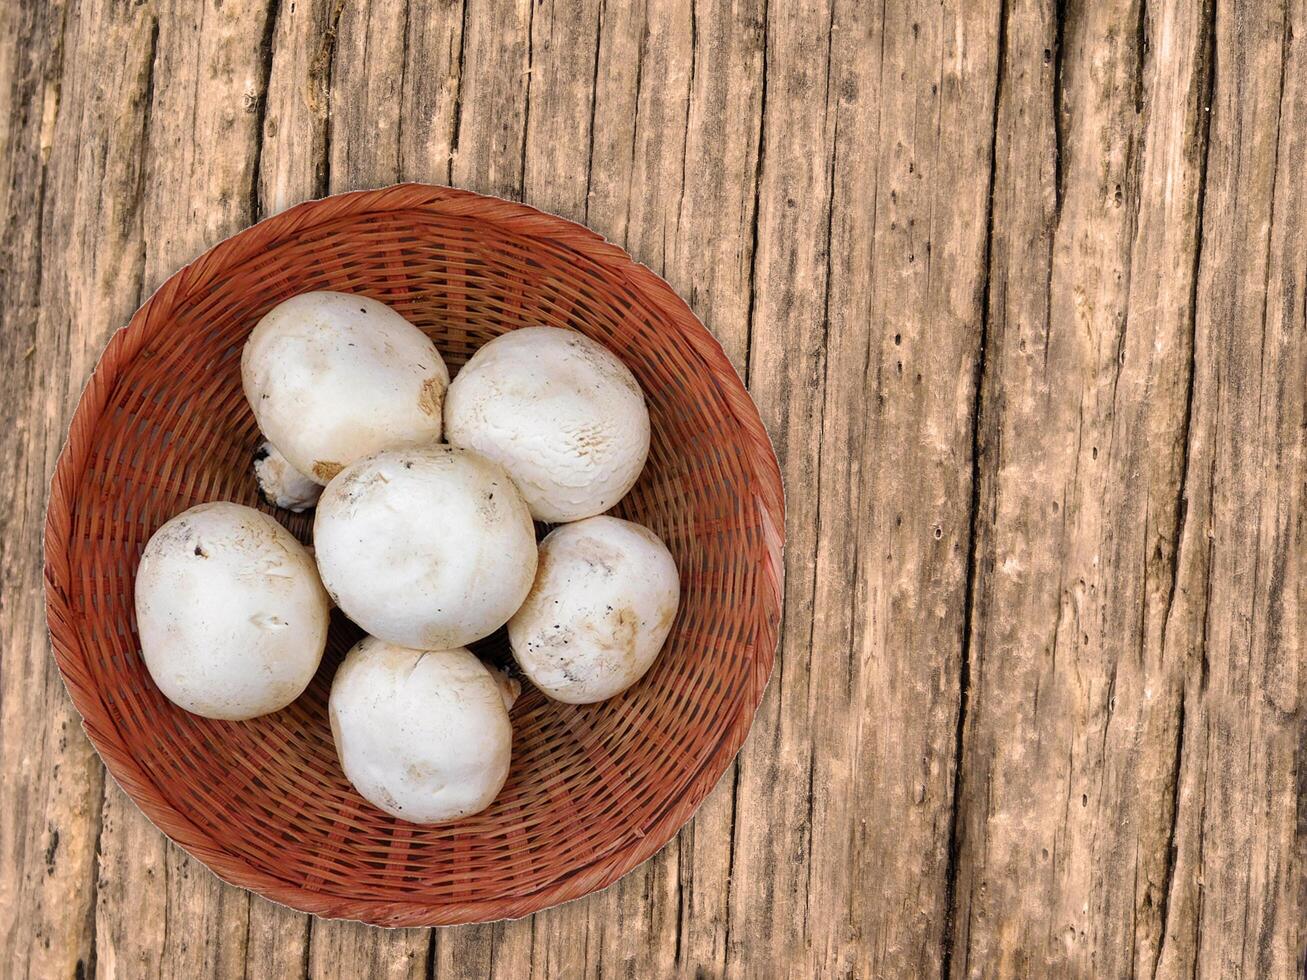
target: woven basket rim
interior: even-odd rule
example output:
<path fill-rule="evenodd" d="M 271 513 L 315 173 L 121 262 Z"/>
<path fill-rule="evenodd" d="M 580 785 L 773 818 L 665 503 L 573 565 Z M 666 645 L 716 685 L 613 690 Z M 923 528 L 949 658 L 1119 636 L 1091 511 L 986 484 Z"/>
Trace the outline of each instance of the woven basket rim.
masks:
<path fill-rule="evenodd" d="M 604 889 L 662 849 L 689 821 L 737 755 L 751 727 L 775 663 L 783 595 L 784 490 L 774 448 L 755 405 L 721 345 L 665 280 L 591 229 L 524 204 L 444 186 L 410 182 L 309 200 L 253 224 L 211 247 L 169 277 L 110 338 L 81 393 L 50 481 L 44 533 L 44 599 L 48 634 L 63 683 L 82 718 L 82 726 L 109 773 L 157 829 L 224 880 L 299 911 L 391 927 L 434 926 L 518 918 Z M 141 350 L 157 317 L 165 316 L 175 302 L 285 239 L 339 218 L 410 210 L 470 217 L 520 235 L 559 243 L 596 263 L 615 270 L 680 332 L 722 395 L 761 479 L 751 494 L 764 532 L 765 556 L 757 581 L 769 613 L 760 627 L 756 651 L 760 667 L 717 745 L 707 754 L 681 797 L 672 801 L 644 835 L 597 860 L 524 895 L 438 904 L 420 901 L 366 899 L 346 900 L 268 875 L 213 843 L 207 834 L 168 802 L 133 756 L 84 665 L 85 656 L 72 603 L 72 513 L 101 417 L 123 369 Z"/>

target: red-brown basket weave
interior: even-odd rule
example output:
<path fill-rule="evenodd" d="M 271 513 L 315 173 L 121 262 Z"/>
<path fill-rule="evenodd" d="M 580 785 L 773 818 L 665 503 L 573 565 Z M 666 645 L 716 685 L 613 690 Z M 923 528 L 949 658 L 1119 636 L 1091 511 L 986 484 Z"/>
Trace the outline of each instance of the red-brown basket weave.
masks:
<path fill-rule="evenodd" d="M 659 850 L 693 814 L 742 744 L 772 668 L 781 603 L 783 501 L 777 461 L 755 408 L 719 345 L 663 280 L 584 227 L 522 205 L 446 188 L 411 184 L 333 197 L 294 207 L 221 243 L 170 278 L 110 341 L 82 396 L 53 479 L 45 537 L 47 615 L 56 659 L 89 736 L 117 781 L 161 830 L 223 878 L 299 910 L 393 926 L 450 924 L 521 916 L 605 887 Z M 322 667 L 304 695 L 281 712 L 244 723 L 212 722 L 177 709 L 153 686 L 138 651 L 133 608 L 134 571 L 146 540 L 162 522 L 199 501 L 234 500 L 270 511 L 307 542 L 311 520 L 261 505 L 249 470 L 258 432 L 242 394 L 239 366 L 242 343 L 258 319 L 280 300 L 312 288 L 359 292 L 388 303 L 431 335 L 453 370 L 495 334 L 533 323 L 574 327 L 606 344 L 633 370 L 647 395 L 654 430 L 648 468 L 615 513 L 652 527 L 667 543 L 681 568 L 682 605 L 669 641 L 649 675 L 626 695 L 586 708 L 554 703 L 530 689 L 514 708 L 513 770 L 492 808 L 460 823 L 428 828 L 395 820 L 365 802 L 342 777 L 324 711 L 332 673 L 359 631 L 337 616 Z M 481 652 L 502 657 L 493 641 Z"/>

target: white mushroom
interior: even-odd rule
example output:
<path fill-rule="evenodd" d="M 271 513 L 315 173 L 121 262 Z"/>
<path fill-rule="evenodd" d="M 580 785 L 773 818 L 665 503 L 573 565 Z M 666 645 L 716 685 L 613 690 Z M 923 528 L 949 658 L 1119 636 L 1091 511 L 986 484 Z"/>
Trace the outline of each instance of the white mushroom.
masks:
<path fill-rule="evenodd" d="M 394 310 L 365 296 L 331 292 L 309 292 L 287 299 L 264 316 L 248 338 L 242 354 L 242 386 L 261 430 L 297 471 L 325 485 L 343 466 L 382 449 L 430 443 L 441 437 L 443 401 L 450 377 L 442 359 L 431 340 Z"/>
<path fill-rule="evenodd" d="M 556 528 L 540 543 L 538 576 L 526 601 L 509 622 L 508 631 L 513 653 L 524 673 L 548 696 L 567 703 L 590 703 L 612 697 L 636 683 L 649 669 L 668 636 L 679 603 L 679 582 L 676 564 L 663 542 L 646 527 L 608 516 L 599 516 Z"/>
<path fill-rule="evenodd" d="M 260 495 L 268 503 L 297 513 L 313 507 L 316 503 L 323 489 L 321 485 L 294 468 L 279 450 L 269 442 L 264 441 L 255 452 L 253 468 Z"/>
<path fill-rule="evenodd" d="M 267 514 L 231 502 L 217 502 L 191 508 L 161 526 L 148 541 L 135 576 L 136 616 L 143 657 L 150 675 L 166 697 L 188 711 L 214 719 L 242 720 L 277 710 L 292 702 L 310 682 L 323 654 L 328 630 L 329 602 L 309 554 L 291 534 Z"/>
<path fill-rule="evenodd" d="M 534 528 L 525 504 L 504 469 L 478 453 L 442 445 L 377 453 L 348 467 L 326 487 L 316 510 L 314 539 L 317 563 L 327 590 L 343 611 L 368 633 L 397 644 L 420 649 L 452 649 L 489 634 L 507 621 L 529 591 L 538 564 Z"/>
<path fill-rule="evenodd" d="M 465 365 L 449 388 L 445 411 L 446 437 L 451 444 L 477 449 L 506 467 L 537 520 L 554 523 L 578 520 L 611 508 L 632 488 L 644 465 L 650 444 L 650 420 L 642 392 L 632 373 L 607 348 L 577 332 L 550 327 L 530 327 L 509 332 L 485 344 Z"/>
<path fill-rule="evenodd" d="M 503 786 L 509 770 L 512 736 L 508 701 L 493 675 L 469 650 L 420 651 L 396 646 L 370 636 L 351 649 L 334 677 L 329 702 L 330 723 L 340 762 L 346 776 L 363 797 L 393 816 L 417 823 L 440 823 L 474 814 L 488 807 Z"/>

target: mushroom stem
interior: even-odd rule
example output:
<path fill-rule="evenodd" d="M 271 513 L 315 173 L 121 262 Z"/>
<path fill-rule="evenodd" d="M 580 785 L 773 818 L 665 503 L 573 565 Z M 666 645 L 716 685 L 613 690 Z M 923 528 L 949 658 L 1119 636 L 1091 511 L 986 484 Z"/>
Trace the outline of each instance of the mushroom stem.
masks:
<path fill-rule="evenodd" d="M 511 711 L 514 704 L 521 694 L 522 690 L 521 684 L 516 678 L 512 678 L 502 670 L 487 665 L 487 668 L 492 676 L 503 700 L 506 710 Z"/>
<path fill-rule="evenodd" d="M 279 450 L 270 441 L 264 441 L 255 452 L 253 467 L 260 495 L 269 504 L 296 512 L 301 512 L 315 506 L 323 489 L 321 485 L 294 468 Z"/>

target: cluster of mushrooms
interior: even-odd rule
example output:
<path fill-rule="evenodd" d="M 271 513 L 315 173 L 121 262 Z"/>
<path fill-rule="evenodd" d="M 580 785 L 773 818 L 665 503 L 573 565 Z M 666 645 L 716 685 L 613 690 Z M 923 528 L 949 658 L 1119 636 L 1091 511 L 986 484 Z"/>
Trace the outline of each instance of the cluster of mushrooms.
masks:
<path fill-rule="evenodd" d="M 648 454 L 651 426 L 643 395 L 632 373 L 604 346 L 572 330 L 537 326 L 511 331 L 480 347 L 453 382 L 433 341 L 389 306 L 362 295 L 311 291 L 286 300 L 263 317 L 246 342 L 241 363 L 244 392 L 266 441 L 256 455 L 255 474 L 265 500 L 295 512 L 316 506 L 311 550 L 263 511 L 230 502 L 202 503 L 169 520 L 149 539 L 135 579 L 137 624 L 144 664 L 164 696 L 188 711 L 213 719 L 244 720 L 281 709 L 301 694 L 321 664 L 332 603 L 369 634 L 350 650 L 334 676 L 329 701 L 330 726 L 344 773 L 363 797 L 395 817 L 437 824 L 473 814 L 489 806 L 507 779 L 512 737 L 510 711 L 521 684 L 480 661 L 466 646 L 506 625 L 511 648 L 521 672 L 548 697 L 575 704 L 604 700 L 629 688 L 649 669 L 668 635 L 679 601 L 679 573 L 663 541 L 644 527 L 605 514 L 636 482 Z M 537 545 L 535 521 L 557 526 Z"/>

